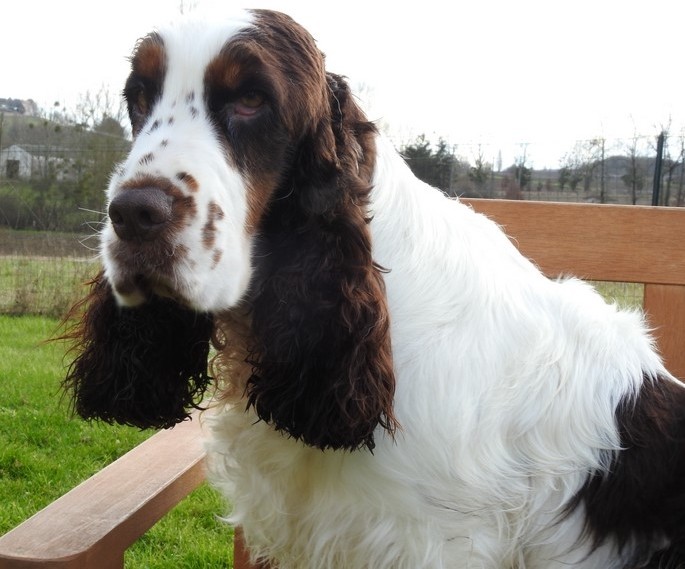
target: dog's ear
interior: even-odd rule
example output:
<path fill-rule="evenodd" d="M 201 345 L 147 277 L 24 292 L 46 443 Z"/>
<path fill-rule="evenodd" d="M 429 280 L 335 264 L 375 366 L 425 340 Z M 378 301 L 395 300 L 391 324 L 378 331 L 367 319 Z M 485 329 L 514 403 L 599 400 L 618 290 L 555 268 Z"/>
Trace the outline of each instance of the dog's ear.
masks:
<path fill-rule="evenodd" d="M 259 417 L 289 435 L 319 449 L 374 449 L 374 432 L 379 424 L 392 436 L 398 426 L 393 414 L 394 378 L 385 291 L 380 268 L 373 262 L 367 212 L 374 155 L 374 127 L 357 107 L 343 78 L 328 74 L 329 108 L 315 129 L 300 142 L 295 170 L 276 196 L 260 230 L 260 241 L 254 258 L 258 259 L 252 293 L 251 322 L 254 339 L 250 361 L 255 370 L 248 382 L 248 404 L 255 409 Z"/>
<path fill-rule="evenodd" d="M 79 320 L 62 338 L 74 342 L 72 353 L 76 353 L 62 385 L 71 396 L 73 409 L 80 417 L 146 428 L 167 428 L 189 417 L 188 408 L 197 408 L 211 380 L 207 373 L 209 341 L 212 330 L 211 316 L 183 308 L 171 300 L 154 297 L 137 308 L 123 308 L 118 305 L 107 281 L 101 273 L 90 284 L 90 293 L 72 312 Z"/>

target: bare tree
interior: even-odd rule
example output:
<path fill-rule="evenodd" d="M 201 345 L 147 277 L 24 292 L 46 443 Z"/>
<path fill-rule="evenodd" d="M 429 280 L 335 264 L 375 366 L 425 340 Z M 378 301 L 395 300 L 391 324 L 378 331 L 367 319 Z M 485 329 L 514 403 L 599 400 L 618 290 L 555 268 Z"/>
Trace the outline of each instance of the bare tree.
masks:
<path fill-rule="evenodd" d="M 576 142 L 571 151 L 565 155 L 561 162 L 560 183 L 564 185 L 568 184 L 572 191 L 576 191 L 578 184 L 582 181 L 584 193 L 589 193 L 595 176 L 596 169 L 600 166 L 600 180 L 604 179 L 604 158 L 605 138 L 598 138 L 589 140 L 581 141 Z M 602 191 L 604 185 L 602 181 L 600 183 L 600 201 L 605 198 Z"/>
<path fill-rule="evenodd" d="M 567 185 L 572 192 L 577 192 L 578 185 L 582 179 L 582 160 L 581 156 L 580 145 L 577 143 L 572 150 L 565 154 L 560 161 L 559 177 L 558 180 L 560 189 L 563 193 Z"/>
<path fill-rule="evenodd" d="M 527 154 L 529 143 L 520 143 L 521 153 L 515 158 L 514 169 L 516 185 L 522 190 L 528 186 L 532 177 L 532 169 L 527 166 L 528 155 Z"/>
<path fill-rule="evenodd" d="M 72 119 L 74 123 L 93 131 L 98 125 L 100 125 L 108 119 L 113 120 L 120 124 L 124 123 L 127 111 L 123 100 L 119 95 L 114 95 L 110 89 L 103 85 L 96 91 L 87 91 L 81 95 L 75 109 L 75 114 Z"/>
<path fill-rule="evenodd" d="M 606 139 L 602 136 L 593 140 L 592 143 L 596 150 L 596 154 L 598 155 L 598 160 L 600 172 L 600 203 L 606 203 L 606 193 L 605 156 Z"/>
<path fill-rule="evenodd" d="M 631 204 L 636 205 L 639 194 L 643 191 L 645 180 L 645 174 L 639 158 L 639 143 L 641 138 L 634 128 L 633 136 L 626 148 L 628 155 L 628 171 L 620 178 L 630 191 Z"/>
<path fill-rule="evenodd" d="M 197 5 L 197 1 L 193 0 L 179 0 L 179 13 L 184 14 L 189 13 L 196 9 Z"/>
<path fill-rule="evenodd" d="M 483 149 L 481 144 L 478 144 L 476 152 L 474 156 L 474 166 L 471 166 L 468 171 L 468 178 L 474 185 L 477 191 L 480 196 L 488 195 L 491 193 L 485 189 L 488 181 L 492 175 L 493 169 L 491 164 L 485 161 Z"/>

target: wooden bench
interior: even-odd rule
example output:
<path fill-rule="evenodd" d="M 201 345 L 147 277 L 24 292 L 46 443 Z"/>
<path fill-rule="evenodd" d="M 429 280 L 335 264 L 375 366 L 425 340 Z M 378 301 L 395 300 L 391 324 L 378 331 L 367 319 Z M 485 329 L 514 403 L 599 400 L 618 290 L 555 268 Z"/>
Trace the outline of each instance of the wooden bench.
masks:
<path fill-rule="evenodd" d="M 566 273 L 592 280 L 644 283 L 644 305 L 667 365 L 677 377 L 685 377 L 685 209 L 481 200 L 468 200 L 475 209 L 488 215 L 502 225 L 524 254 L 533 259 L 550 277 Z M 204 478 L 198 417 L 194 421 L 184 423 L 169 431 L 160 432 L 4 536 L 0 538 L 0 569 L 38 568 L 103 569 L 123 567 L 124 551 L 170 509 L 200 484 Z M 233 567 L 240 569 L 251 568 L 237 531 Z"/>

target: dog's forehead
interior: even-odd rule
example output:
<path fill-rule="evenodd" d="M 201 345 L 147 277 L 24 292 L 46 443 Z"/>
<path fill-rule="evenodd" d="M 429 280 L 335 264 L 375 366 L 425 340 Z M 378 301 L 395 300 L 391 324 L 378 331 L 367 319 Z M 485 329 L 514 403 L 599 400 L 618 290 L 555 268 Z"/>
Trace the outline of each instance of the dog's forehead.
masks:
<path fill-rule="evenodd" d="M 242 32 L 254 27 L 255 23 L 254 14 L 244 9 L 226 16 L 217 16 L 211 17 L 201 14 L 194 14 L 182 17 L 157 28 L 154 34 L 161 39 L 168 69 L 173 70 L 180 75 L 190 76 L 200 74 L 209 62 L 219 54 L 224 47 L 236 36 Z"/>

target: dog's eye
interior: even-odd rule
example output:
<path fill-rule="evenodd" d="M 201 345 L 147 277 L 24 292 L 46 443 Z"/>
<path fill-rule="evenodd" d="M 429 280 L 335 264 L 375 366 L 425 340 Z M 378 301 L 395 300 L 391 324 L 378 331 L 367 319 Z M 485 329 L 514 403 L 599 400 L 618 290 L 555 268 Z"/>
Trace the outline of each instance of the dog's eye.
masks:
<path fill-rule="evenodd" d="M 151 109 L 153 102 L 144 86 L 136 83 L 130 83 L 124 91 L 124 95 L 127 102 L 132 129 L 134 136 L 139 132 Z"/>
<path fill-rule="evenodd" d="M 135 105 L 135 109 L 138 114 L 142 116 L 147 116 L 149 109 L 149 105 L 147 97 L 145 92 L 141 89 L 136 95 L 134 105 Z"/>
<path fill-rule="evenodd" d="M 263 94 L 258 91 L 248 91 L 237 99 L 235 105 L 235 113 L 244 116 L 253 116 L 265 102 L 265 98 Z"/>
<path fill-rule="evenodd" d="M 134 135 L 136 134 L 149 114 L 154 103 L 154 92 L 153 88 L 142 80 L 135 78 L 130 78 L 124 90 L 124 95 L 128 105 L 129 115 L 133 130 Z"/>

